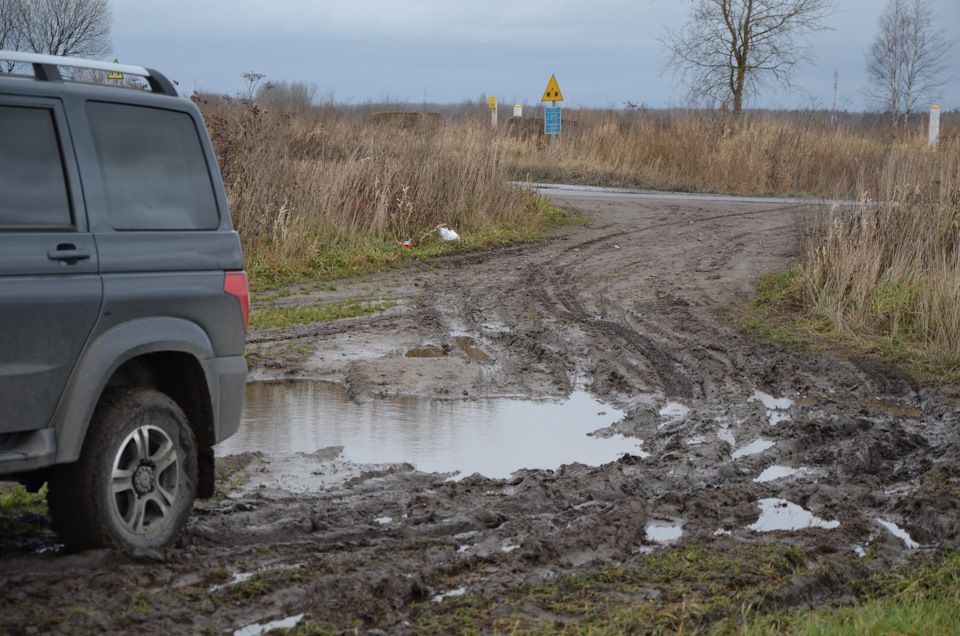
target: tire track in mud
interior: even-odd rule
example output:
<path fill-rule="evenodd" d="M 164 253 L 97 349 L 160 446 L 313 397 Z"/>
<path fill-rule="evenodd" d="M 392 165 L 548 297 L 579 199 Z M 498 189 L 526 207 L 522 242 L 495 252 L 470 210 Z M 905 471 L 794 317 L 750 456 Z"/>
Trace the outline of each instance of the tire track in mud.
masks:
<path fill-rule="evenodd" d="M 600 253 L 596 248 L 606 243 L 623 242 L 632 237 L 673 227 L 686 228 L 692 222 L 695 226 L 717 221 L 748 218 L 759 215 L 773 216 L 793 208 L 784 206 L 775 209 L 732 213 L 660 223 L 610 232 L 565 246 L 560 257 L 552 259 L 548 265 L 539 265 L 528 272 L 523 283 L 543 311 L 562 320 L 574 322 L 592 334 L 589 340 L 607 342 L 607 348 L 617 350 L 616 356 L 600 356 L 586 352 L 587 356 L 600 358 L 585 365 L 595 368 L 594 375 L 602 375 L 604 383 L 628 393 L 633 384 L 649 385 L 649 374 L 653 374 L 667 399 L 699 400 L 713 396 L 716 392 L 710 379 L 731 372 L 730 359 L 707 351 L 691 340 L 689 324 L 703 324 L 688 311 L 684 300 L 658 290 L 656 302 L 645 304 L 641 309 L 652 318 L 643 322 L 647 328 L 641 333 L 635 310 L 620 306 L 600 293 L 600 316 L 591 315 L 574 279 L 580 271 L 592 269 L 588 261 Z M 686 322 L 688 326 L 680 333 L 666 326 Z M 641 266 L 645 260 L 632 260 L 625 267 Z M 775 233 L 791 225 L 784 224 L 766 230 Z M 613 224 L 605 224 L 601 229 L 609 229 Z"/>

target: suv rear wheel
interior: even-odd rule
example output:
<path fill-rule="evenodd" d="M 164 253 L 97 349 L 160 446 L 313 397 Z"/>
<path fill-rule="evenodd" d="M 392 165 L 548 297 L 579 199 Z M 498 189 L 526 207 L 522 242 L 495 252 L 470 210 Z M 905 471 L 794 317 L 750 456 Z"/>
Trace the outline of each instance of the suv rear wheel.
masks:
<path fill-rule="evenodd" d="M 197 471 L 197 452 L 192 432 L 181 409 L 170 397 L 153 389 L 138 388 L 113 390 L 104 394 L 97 407 L 78 462 L 56 466 L 50 476 L 48 498 L 53 527 L 70 550 L 109 547 L 131 550 L 158 548 L 170 545 L 179 537 L 193 504 Z"/>

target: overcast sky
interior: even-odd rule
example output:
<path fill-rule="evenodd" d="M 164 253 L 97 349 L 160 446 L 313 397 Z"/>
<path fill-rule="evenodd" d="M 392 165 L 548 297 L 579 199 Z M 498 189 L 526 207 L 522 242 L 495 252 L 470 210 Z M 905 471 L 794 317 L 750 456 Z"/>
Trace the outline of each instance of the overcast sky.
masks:
<path fill-rule="evenodd" d="M 121 62 L 155 68 L 177 81 L 183 95 L 196 90 L 236 95 L 244 89 L 243 72 L 263 73 L 267 80 L 300 81 L 316 85 L 318 97 L 332 97 L 337 102 L 396 101 L 410 103 L 453 103 L 495 95 L 501 105 L 538 105 L 552 74 L 556 76 L 566 107 L 622 107 L 626 101 L 656 107 L 685 105 L 686 90 L 664 66 L 668 57 L 658 40 L 665 27 L 678 28 L 687 21 L 692 3 L 679 0 L 293 0 L 166 0 L 162 2 L 112 0 L 114 56 Z M 773 90 L 760 95 L 750 106 L 780 108 L 831 108 L 835 70 L 839 73 L 838 106 L 855 112 L 867 108 L 862 92 L 865 80 L 864 53 L 875 36 L 877 20 L 886 0 L 837 0 L 837 13 L 825 22 L 832 30 L 814 35 L 816 61 L 795 73 L 796 91 Z M 960 0 L 931 0 L 940 24 L 960 38 Z M 960 108 L 960 73 L 956 71 L 938 104 L 946 110 Z M 960 71 L 960 43 L 954 43 L 952 66 Z"/>

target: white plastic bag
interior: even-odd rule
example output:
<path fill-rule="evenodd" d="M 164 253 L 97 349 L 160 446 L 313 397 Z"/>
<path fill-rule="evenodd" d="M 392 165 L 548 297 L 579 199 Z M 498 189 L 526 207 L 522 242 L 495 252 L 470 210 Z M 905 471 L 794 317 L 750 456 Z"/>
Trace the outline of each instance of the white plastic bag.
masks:
<path fill-rule="evenodd" d="M 455 231 L 445 227 L 438 228 L 440 239 L 446 241 L 459 241 L 460 239 L 459 235 Z"/>

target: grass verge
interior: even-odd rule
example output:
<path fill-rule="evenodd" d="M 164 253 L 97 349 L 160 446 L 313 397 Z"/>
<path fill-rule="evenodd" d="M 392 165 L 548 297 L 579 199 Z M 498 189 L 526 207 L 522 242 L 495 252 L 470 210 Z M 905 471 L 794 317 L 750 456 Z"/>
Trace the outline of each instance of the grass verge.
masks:
<path fill-rule="evenodd" d="M 335 303 L 327 303 L 312 305 L 294 305 L 255 311 L 250 313 L 250 328 L 286 328 L 296 325 L 330 321 L 346 318 L 371 315 L 378 312 L 384 311 L 396 305 L 396 301 L 388 300 L 381 300 L 375 301 L 357 298 Z"/>
<path fill-rule="evenodd" d="M 539 584 L 514 586 L 500 600 L 468 593 L 446 599 L 419 618 L 417 628 L 426 632 L 529 634 L 731 634 L 746 635 L 787 634 L 953 634 L 960 618 L 960 553 L 950 552 L 867 575 L 866 560 L 832 555 L 815 559 L 805 546 L 744 546 L 723 550 L 693 545 L 668 550 L 635 563 L 603 566 L 591 573 L 556 577 Z M 802 607 L 812 588 L 833 587 L 816 593 L 846 598 L 842 606 L 824 606 L 814 610 Z M 443 587 L 469 589 L 469 583 L 456 577 L 443 582 Z M 461 576 L 474 576 L 470 570 Z"/>

